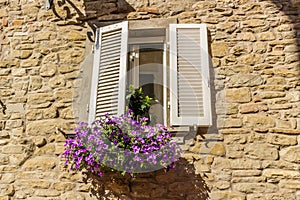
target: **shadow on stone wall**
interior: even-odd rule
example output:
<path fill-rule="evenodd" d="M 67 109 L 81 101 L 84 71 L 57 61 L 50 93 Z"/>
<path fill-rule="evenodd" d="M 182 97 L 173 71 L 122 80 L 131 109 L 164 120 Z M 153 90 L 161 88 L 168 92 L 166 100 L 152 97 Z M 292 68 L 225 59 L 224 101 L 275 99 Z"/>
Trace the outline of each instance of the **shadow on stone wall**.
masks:
<path fill-rule="evenodd" d="M 76 22 L 71 22 L 71 23 L 82 26 L 87 22 L 92 31 L 87 33 L 90 41 L 93 41 L 93 36 L 95 31 L 97 27 L 100 27 L 121 21 L 126 19 L 128 14 L 129 13 L 136 10 L 125 0 L 102 0 L 98 1 L 92 0 L 83 0 L 84 2 L 85 9 L 84 13 L 78 9 L 72 0 L 55 0 L 51 8 L 53 12 L 58 18 L 58 20 L 72 19 L 75 15 L 78 16 Z M 269 5 L 278 7 L 278 12 L 282 12 L 286 15 L 288 19 L 284 19 L 287 24 L 293 24 L 295 32 L 294 38 L 296 38 L 297 48 L 296 46 L 297 51 L 300 52 L 300 38 L 299 40 L 300 30 L 299 24 L 300 18 L 300 0 L 269 0 L 273 3 Z M 300 76 L 300 66 L 298 65 L 296 68 Z M 286 39 L 292 39 L 292 36 L 286 36 Z M 300 53 L 299 53 L 298 60 L 300 59 Z"/>
<path fill-rule="evenodd" d="M 92 187 L 91 191 L 92 195 L 99 199 L 109 199 L 130 200 L 181 200 L 205 200 L 209 198 L 209 189 L 208 187 L 200 175 L 195 174 L 195 169 L 193 164 L 189 164 L 186 160 L 180 159 L 176 164 L 176 168 L 167 172 L 163 169 L 153 172 L 138 174 L 134 180 L 126 176 L 121 178 L 120 174 L 112 172 L 106 172 L 103 177 L 98 177 L 92 174 L 84 174 L 87 176 L 83 179 L 87 183 L 91 183 Z"/>
<path fill-rule="evenodd" d="M 284 13 L 288 18 L 286 24 L 292 24 L 294 28 L 293 29 L 295 32 L 294 38 L 296 38 L 296 43 L 297 47 L 293 50 L 298 52 L 298 64 L 295 66 L 298 73 L 298 80 L 299 82 L 300 74 L 300 63 L 299 65 L 300 57 L 300 23 L 299 25 L 300 19 L 300 0 L 271 0 L 277 7 L 278 8 L 278 12 L 280 11 Z M 286 38 L 289 39 L 291 38 Z"/>
<path fill-rule="evenodd" d="M 118 22 L 118 21 L 125 20 L 129 12 L 135 11 L 135 9 L 128 3 L 124 0 L 83 0 L 84 6 L 85 8 L 84 13 L 81 11 L 73 0 L 54 0 L 52 4 L 51 3 L 51 8 L 52 12 L 56 15 L 57 19 L 56 21 L 61 21 L 73 19 L 76 15 L 76 21 L 69 21 L 66 25 L 73 25 L 84 26 L 86 22 L 92 31 L 87 33 L 89 40 L 93 42 L 93 36 L 97 28 L 100 27 Z"/>

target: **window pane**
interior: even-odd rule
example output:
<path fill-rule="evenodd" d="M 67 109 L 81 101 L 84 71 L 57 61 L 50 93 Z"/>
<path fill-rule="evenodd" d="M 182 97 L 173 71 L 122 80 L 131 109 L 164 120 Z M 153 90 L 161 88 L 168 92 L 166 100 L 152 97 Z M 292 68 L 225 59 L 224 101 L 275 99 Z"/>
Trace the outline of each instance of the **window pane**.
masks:
<path fill-rule="evenodd" d="M 145 95 L 147 95 L 153 99 L 152 105 L 150 109 L 150 118 L 152 124 L 159 123 L 163 123 L 163 44 L 151 43 L 153 44 L 136 44 L 130 46 L 131 51 L 129 54 L 129 59 L 128 79 L 128 83 L 136 86 L 134 87 L 142 87 Z"/>

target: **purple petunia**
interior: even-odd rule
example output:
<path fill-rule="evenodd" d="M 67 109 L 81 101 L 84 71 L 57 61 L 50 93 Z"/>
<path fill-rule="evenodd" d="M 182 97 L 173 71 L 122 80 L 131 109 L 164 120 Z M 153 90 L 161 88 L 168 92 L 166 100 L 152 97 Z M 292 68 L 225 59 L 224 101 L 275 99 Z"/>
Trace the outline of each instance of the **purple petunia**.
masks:
<path fill-rule="evenodd" d="M 75 170 L 81 170 L 85 169 L 100 176 L 103 175 L 102 167 L 107 167 L 112 168 L 131 175 L 141 172 L 154 170 L 158 167 L 167 168 L 175 162 L 180 156 L 181 151 L 178 145 L 171 141 L 172 135 L 168 132 L 166 127 L 160 124 L 153 126 L 147 125 L 147 118 L 142 118 L 139 120 L 132 119 L 132 111 L 130 111 L 120 116 L 111 116 L 107 114 L 93 122 L 91 126 L 81 121 L 74 130 L 76 134 L 75 138 L 66 140 L 65 147 L 62 157 L 66 159 L 65 164 Z"/>

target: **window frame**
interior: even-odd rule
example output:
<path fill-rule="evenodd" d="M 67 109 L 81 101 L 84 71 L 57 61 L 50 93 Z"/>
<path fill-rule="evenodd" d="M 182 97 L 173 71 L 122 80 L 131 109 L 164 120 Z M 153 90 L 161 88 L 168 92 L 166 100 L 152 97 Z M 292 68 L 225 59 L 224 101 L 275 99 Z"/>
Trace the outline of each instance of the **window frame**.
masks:
<path fill-rule="evenodd" d="M 97 92 L 99 77 L 100 60 L 101 32 L 109 31 L 115 28 L 122 27 L 122 44 L 120 60 L 120 71 L 119 76 L 121 77 L 119 82 L 118 107 L 118 115 L 123 114 L 125 110 L 126 82 L 126 72 L 128 64 L 128 49 L 131 42 L 129 35 L 129 30 L 135 29 L 152 28 L 166 28 L 166 39 L 163 44 L 163 98 L 163 119 L 165 125 L 169 126 L 200 126 L 207 127 L 212 125 L 211 106 L 211 97 L 209 71 L 209 62 L 207 28 L 205 24 L 178 24 L 174 23 L 174 19 L 159 21 L 158 25 L 151 20 L 136 22 L 138 21 L 127 21 L 99 28 L 96 31 L 93 72 L 92 76 L 91 95 L 89 110 L 89 123 L 91 123 L 95 120 Z M 175 33 L 177 28 L 200 28 L 200 37 L 202 51 L 201 52 L 201 60 L 204 60 L 201 64 L 203 93 L 203 97 L 204 117 L 188 118 L 184 117 L 184 119 L 174 115 L 176 110 L 176 94 L 174 97 L 174 91 L 177 91 L 177 87 L 173 82 L 177 80 L 174 76 L 174 70 L 176 66 L 176 57 L 171 54 L 178 51 L 176 49 Z"/>

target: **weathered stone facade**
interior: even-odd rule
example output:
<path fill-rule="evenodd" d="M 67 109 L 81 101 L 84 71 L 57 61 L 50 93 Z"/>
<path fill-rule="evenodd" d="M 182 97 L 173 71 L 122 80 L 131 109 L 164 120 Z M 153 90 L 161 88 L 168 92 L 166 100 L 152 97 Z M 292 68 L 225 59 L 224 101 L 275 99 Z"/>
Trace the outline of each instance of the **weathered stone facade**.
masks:
<path fill-rule="evenodd" d="M 71 173 L 63 169 L 63 164 L 59 156 L 62 152 L 65 139 L 61 132 L 71 132 L 81 112 L 85 112 L 86 106 L 76 103 L 80 97 L 80 88 L 89 83 L 83 82 L 82 74 L 90 63 L 86 58 L 91 56 L 92 32 L 96 27 L 124 20 L 145 20 L 155 18 L 175 18 L 180 23 L 204 23 L 208 25 L 212 66 L 211 67 L 213 98 L 214 125 L 190 142 L 183 157 L 194 163 L 195 173 L 199 173 L 211 190 L 210 195 L 211 199 L 292 199 L 300 199 L 300 64 L 299 60 L 300 50 L 300 3 L 296 0 L 277 1 L 267 0 L 233 0 L 200 1 L 192 0 L 179 1 L 147 0 L 135 1 L 116 0 L 54 1 L 52 9 L 46 12 L 43 0 L 0 0 L 0 175 L 0 199 L 90 199 L 88 186 L 83 183 L 81 174 Z M 178 174 L 167 174 L 162 177 L 170 182 L 168 184 L 159 177 L 149 182 L 144 181 L 134 194 L 137 199 L 198 199 L 189 190 L 190 181 L 184 176 L 181 181 L 171 178 Z M 146 196 L 141 195 L 150 188 L 159 188 L 160 192 L 154 193 L 145 192 Z M 154 196 L 158 193 L 164 196 Z"/>

